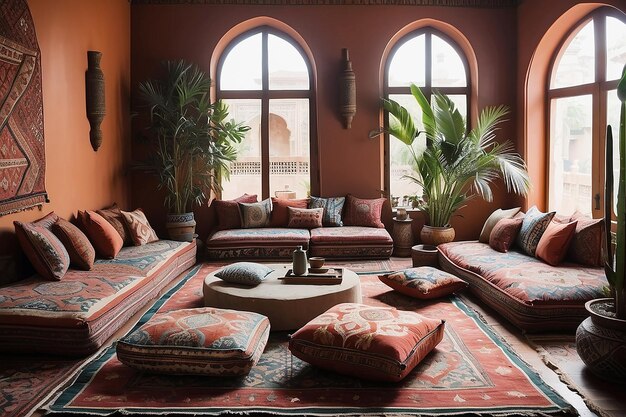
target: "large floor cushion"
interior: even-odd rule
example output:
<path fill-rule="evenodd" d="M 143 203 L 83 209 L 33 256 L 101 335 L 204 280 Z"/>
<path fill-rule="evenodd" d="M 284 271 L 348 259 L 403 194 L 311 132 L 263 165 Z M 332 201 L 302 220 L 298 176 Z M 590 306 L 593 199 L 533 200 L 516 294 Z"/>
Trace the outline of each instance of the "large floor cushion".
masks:
<path fill-rule="evenodd" d="M 293 252 L 298 246 L 302 246 L 306 251 L 309 245 L 310 234 L 308 229 L 282 228 L 252 228 L 248 229 L 238 229 L 222 230 L 215 233 L 207 240 L 207 256 L 212 259 L 237 259 L 272 258 L 276 259 L 283 258 L 291 258 Z"/>
<path fill-rule="evenodd" d="M 316 366 L 349 375 L 372 380 L 399 381 L 411 372 L 415 367 L 442 339 L 444 332 L 444 320 L 428 318 L 414 312 L 398 310 L 392 307 L 375 307 L 353 303 L 344 303 L 333 307 L 308 323 L 290 337 L 289 348 L 293 355 Z"/>
<path fill-rule="evenodd" d="M 311 230 L 310 256 L 319 256 L 333 258 L 376 258 L 381 259 L 390 257 L 393 250 L 393 240 L 387 230 L 383 228 L 364 227 L 356 226 L 343 226 L 341 227 L 324 227 Z"/>
<path fill-rule="evenodd" d="M 474 241 L 445 243 L 438 246 L 440 264 L 443 269 L 469 281 L 472 292 L 514 324 L 524 330 L 530 332 L 554 330 L 571 330 L 576 328 L 588 314 L 584 307 L 585 302 L 591 299 L 603 297 L 603 289 L 607 284 L 603 269 L 598 267 L 588 267 L 572 263 L 564 263 L 558 266 L 551 266 L 538 259 L 514 250 L 504 253 L 495 251 L 487 244 Z"/>
<path fill-rule="evenodd" d="M 114 259 L 96 261 L 92 270 L 86 271 L 70 269 L 61 281 L 51 282 L 36 275 L 28 279 L 0 287 L 0 351 L 36 352 L 69 355 L 85 355 L 95 351 L 149 301 L 155 297 L 162 288 L 196 262 L 196 243 L 161 240 L 141 246 L 124 247 Z"/>
<path fill-rule="evenodd" d="M 239 376 L 248 374 L 263 352 L 269 336 L 270 324 L 267 317 L 251 312 L 211 308 L 199 308 L 180 310 L 157 314 L 136 330 L 118 341 L 116 348 L 117 357 L 123 363 L 133 368 L 146 372 L 181 375 L 190 374 L 216 376 Z"/>

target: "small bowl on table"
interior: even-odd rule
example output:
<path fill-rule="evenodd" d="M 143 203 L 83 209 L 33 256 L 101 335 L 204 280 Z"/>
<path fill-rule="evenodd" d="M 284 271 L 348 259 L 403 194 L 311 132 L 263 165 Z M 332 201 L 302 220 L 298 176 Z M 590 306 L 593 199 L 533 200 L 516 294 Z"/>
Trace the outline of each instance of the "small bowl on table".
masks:
<path fill-rule="evenodd" d="M 314 270 L 320 270 L 323 266 L 325 262 L 325 258 L 321 257 L 313 257 L 309 258 L 309 264 L 311 269 Z"/>

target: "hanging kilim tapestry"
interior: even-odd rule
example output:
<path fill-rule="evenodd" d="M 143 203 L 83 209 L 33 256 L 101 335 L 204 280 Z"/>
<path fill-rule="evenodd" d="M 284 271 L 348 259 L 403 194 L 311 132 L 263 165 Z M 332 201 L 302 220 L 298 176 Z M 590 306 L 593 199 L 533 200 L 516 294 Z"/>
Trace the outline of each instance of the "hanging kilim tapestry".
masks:
<path fill-rule="evenodd" d="M 48 200 L 45 188 L 45 157 L 41 71 L 40 54 L 33 21 L 26 0 L 1 0 L 0 5 L 0 215 L 19 211 L 42 204 Z"/>

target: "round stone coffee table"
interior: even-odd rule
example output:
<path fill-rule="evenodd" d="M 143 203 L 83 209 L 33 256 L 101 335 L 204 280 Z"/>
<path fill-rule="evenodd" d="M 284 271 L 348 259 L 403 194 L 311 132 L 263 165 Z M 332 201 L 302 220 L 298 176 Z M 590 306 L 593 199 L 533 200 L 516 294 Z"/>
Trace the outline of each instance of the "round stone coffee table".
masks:
<path fill-rule="evenodd" d="M 330 308 L 340 303 L 361 303 L 362 299 L 359 276 L 351 270 L 343 268 L 343 278 L 341 284 L 327 285 L 289 284 L 277 278 L 284 277 L 291 265 L 267 265 L 275 270 L 260 284 L 252 287 L 229 283 L 214 276 L 215 271 L 206 277 L 203 284 L 204 306 L 255 312 L 269 317 L 272 331 L 298 329 L 309 321 Z"/>

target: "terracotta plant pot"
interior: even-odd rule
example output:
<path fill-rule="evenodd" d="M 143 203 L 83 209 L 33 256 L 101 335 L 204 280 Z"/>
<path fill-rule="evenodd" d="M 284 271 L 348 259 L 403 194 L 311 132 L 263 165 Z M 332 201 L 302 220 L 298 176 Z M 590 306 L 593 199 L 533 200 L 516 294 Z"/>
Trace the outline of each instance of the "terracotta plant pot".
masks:
<path fill-rule="evenodd" d="M 186 241 L 190 242 L 194 240 L 196 222 L 194 219 L 194 212 L 178 214 L 168 214 L 167 217 L 166 226 L 170 240 L 181 241 Z"/>
<path fill-rule="evenodd" d="M 597 312 L 597 304 L 612 302 L 611 298 L 590 300 L 584 305 L 591 316 L 583 321 L 579 326 L 576 333 L 576 348 L 579 355 L 588 368 L 600 378 L 615 382 L 626 383 L 626 320 L 623 320 L 602 315 Z"/>
<path fill-rule="evenodd" d="M 420 234 L 421 242 L 426 245 L 436 246 L 443 243 L 447 243 L 453 241 L 455 236 L 455 232 L 454 228 L 450 227 L 436 227 L 424 225 L 422 229 Z"/>

